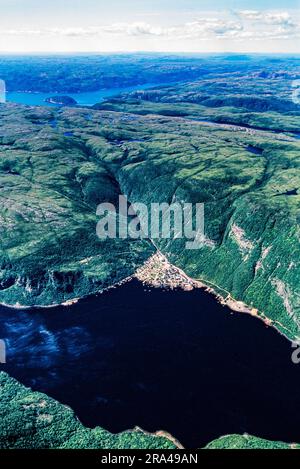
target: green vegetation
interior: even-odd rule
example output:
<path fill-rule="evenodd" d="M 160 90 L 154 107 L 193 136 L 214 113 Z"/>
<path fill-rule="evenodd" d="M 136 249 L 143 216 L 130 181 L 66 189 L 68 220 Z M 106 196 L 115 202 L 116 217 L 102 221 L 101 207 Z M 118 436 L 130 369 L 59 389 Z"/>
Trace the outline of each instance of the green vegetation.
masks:
<path fill-rule="evenodd" d="M 1 205 L 1 246 L 0 301 L 10 304 L 20 303 L 26 305 L 38 304 L 43 305 L 55 304 L 101 290 L 131 275 L 153 250 L 150 245 L 140 241 L 132 242 L 119 240 L 101 241 L 96 237 L 96 205 L 102 201 L 116 199 L 119 191 L 118 185 L 100 161 L 94 161 L 83 141 L 65 136 L 54 128 L 56 115 L 44 109 L 31 110 L 15 106 L 1 107 L 2 126 L 1 130 L 0 163 Z"/>
<path fill-rule="evenodd" d="M 95 105 L 95 109 L 102 109 L 136 113 L 144 115 L 152 113 L 168 116 L 186 117 L 197 120 L 207 120 L 219 123 L 225 123 L 277 131 L 299 131 L 300 105 L 292 101 L 293 90 L 292 83 L 299 72 L 299 68 L 296 62 L 291 61 L 288 65 L 284 63 L 284 70 L 279 70 L 266 62 L 264 71 L 257 71 L 243 67 L 234 68 L 233 74 L 229 74 L 226 70 L 216 75 L 201 77 L 201 80 L 169 86 L 159 87 L 155 89 L 137 91 L 114 98 L 104 103 Z"/>
<path fill-rule="evenodd" d="M 180 103 L 176 104 L 159 102 L 155 103 L 141 100 L 136 101 L 132 100 L 128 97 L 124 101 L 116 98 L 94 106 L 94 109 L 103 110 L 132 113 L 142 115 L 156 114 L 161 116 L 180 117 L 188 118 L 192 120 L 199 121 L 229 124 L 279 132 L 283 131 L 288 132 L 299 132 L 299 120 L 300 116 L 299 112 L 292 112 L 283 114 L 274 111 L 260 112 L 250 112 L 246 109 L 226 106 L 222 107 L 210 107 L 199 104 Z"/>
<path fill-rule="evenodd" d="M 85 428 L 78 420 L 71 409 L 55 401 L 44 394 L 33 391 L 20 384 L 4 372 L 0 372 L 0 397 L 1 401 L 0 412 L 0 449 L 27 449 L 68 448 L 127 449 L 131 448 L 152 449 L 169 449 L 176 448 L 175 444 L 165 437 L 147 434 L 138 429 L 114 435 L 99 427 L 92 429 Z"/>
<path fill-rule="evenodd" d="M 77 104 L 76 99 L 75 101 L 72 97 L 66 96 L 56 95 L 45 99 L 45 102 L 55 104 L 68 106 L 72 106 Z"/>
<path fill-rule="evenodd" d="M 1 126 L 0 164 L 1 204 L 1 282 L 0 301 L 11 304 L 53 304 L 97 291 L 130 275 L 154 250 L 147 241 L 114 240 L 100 241 L 96 236 L 96 205 L 103 201 L 116 202 L 119 193 L 127 194 L 131 202 L 168 202 L 180 200 L 205 203 L 206 230 L 207 244 L 197 252 L 185 250 L 185 240 L 153 240 L 167 257 L 191 276 L 213 285 L 225 296 L 229 294 L 264 313 L 281 330 L 291 338 L 299 335 L 300 316 L 299 299 L 299 159 L 300 141 L 287 135 L 191 121 L 187 118 L 165 117 L 155 114 L 145 115 L 67 108 L 53 110 L 7 105 L 0 108 Z"/>
<path fill-rule="evenodd" d="M 227 435 L 219 438 L 213 441 L 207 445 L 205 449 L 300 449 L 300 444 L 291 444 L 280 442 L 270 441 L 246 434 L 247 435 Z"/>
<path fill-rule="evenodd" d="M 13 92 L 23 91 L 67 94 L 93 91 L 138 85 L 146 83 L 160 83 L 191 79 L 195 78 L 213 71 L 220 67 L 220 63 L 209 66 L 208 61 L 195 57 L 179 57 L 174 55 L 146 54 L 101 54 L 103 55 L 55 56 L 0 56 L 0 76 L 6 83 L 8 91 Z"/>
<path fill-rule="evenodd" d="M 0 449 L 45 449 L 50 448 L 73 449 L 128 449 L 132 448 L 147 449 L 174 449 L 178 448 L 177 444 L 165 436 L 149 434 L 137 429 L 117 434 L 112 434 L 99 427 L 92 429 L 84 427 L 75 416 L 70 408 L 39 392 L 34 392 L 19 383 L 4 372 L 0 372 Z M 251 449 L 255 448 L 266 449 L 277 449 L 300 448 L 300 445 L 269 441 L 247 435 L 228 435 L 215 440 L 207 445 L 206 449 Z"/>
<path fill-rule="evenodd" d="M 291 91 L 285 86 L 293 79 L 299 77 L 299 60 L 297 56 L 263 56 L 247 54 L 243 55 L 222 55 L 206 56 L 202 54 L 186 54 L 182 56 L 174 54 L 162 54 L 140 53 L 134 54 L 66 55 L 49 56 L 41 55 L 26 56 L 6 55 L 0 56 L 0 76 L 6 83 L 8 92 L 39 92 L 64 94 L 94 91 L 145 84 L 169 83 L 181 81 L 185 82 L 199 79 L 203 79 L 202 83 L 187 83 L 182 89 L 184 100 L 188 103 L 212 100 L 214 105 L 221 105 L 220 96 L 233 106 L 240 107 L 245 104 L 242 95 L 239 102 L 232 102 L 231 95 L 238 95 L 251 94 L 256 98 L 259 90 L 269 103 L 263 107 L 282 108 L 282 104 L 278 104 L 276 99 L 272 105 L 268 97 L 287 99 Z M 168 92 L 163 94 L 163 100 L 167 102 L 178 102 L 183 100 L 177 89 L 175 93 Z M 256 105 L 250 104 L 252 110 L 264 110 Z M 283 109 L 290 110 L 290 104 Z"/>
<path fill-rule="evenodd" d="M 300 279 L 299 258 L 300 174 L 299 105 L 292 101 L 292 81 L 299 77 L 299 69 L 294 59 L 258 59 L 253 63 L 247 56 L 239 59 L 238 65 L 228 57 L 205 59 L 187 58 L 176 64 L 176 58 L 168 58 L 168 67 L 159 56 L 151 68 L 143 56 L 128 60 L 97 58 L 75 58 L 68 70 L 78 70 L 77 78 L 66 72 L 65 59 L 32 58 L 25 67 L 21 58 L 0 59 L 0 71 L 10 71 L 8 85 L 15 83 L 16 89 L 27 89 L 29 72 L 35 69 L 35 90 L 66 92 L 93 90 L 109 85 L 115 87 L 155 81 L 205 77 L 201 80 L 122 96 L 90 108 L 38 108 L 13 105 L 0 105 L 0 302 L 12 305 L 52 305 L 87 295 L 113 285 L 131 275 L 158 248 L 175 264 L 191 276 L 211 285 L 219 294 L 243 301 L 292 339 L 300 338 Z M 30 391 L 2 372 L 0 376 L 1 407 L 0 447 L 60 447 L 121 448 L 138 447 L 169 448 L 175 446 L 168 439 L 133 431 L 114 436 L 99 428 L 92 430 L 84 428 L 69 409 L 43 395 Z M 167 240 L 99 240 L 96 235 L 96 207 L 101 202 L 116 202 L 120 194 L 126 194 L 130 202 L 170 202 L 182 201 L 205 204 L 205 246 L 197 251 L 185 250 L 185 239 Z M 229 435 L 210 443 L 207 447 L 267 447 L 285 448 L 291 445 L 263 440 L 252 436 Z M 99 62 L 111 69 L 111 74 L 100 76 Z M 50 73 L 47 79 L 38 72 L 41 66 Z M 88 68 L 90 72 L 88 81 L 82 79 Z M 23 75 L 16 71 L 21 60 Z"/>

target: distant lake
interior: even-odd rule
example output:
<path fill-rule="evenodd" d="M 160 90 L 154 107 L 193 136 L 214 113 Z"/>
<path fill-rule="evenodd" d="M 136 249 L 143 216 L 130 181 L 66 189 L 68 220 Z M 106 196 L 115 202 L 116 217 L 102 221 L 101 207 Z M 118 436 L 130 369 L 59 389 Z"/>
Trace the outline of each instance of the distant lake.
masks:
<path fill-rule="evenodd" d="M 32 105 L 57 106 L 57 105 L 45 102 L 45 99 L 56 95 L 66 95 L 75 99 L 78 105 L 91 106 L 102 101 L 106 98 L 119 95 L 119 94 L 139 90 L 143 90 L 158 86 L 168 85 L 165 83 L 148 83 L 129 87 L 114 88 L 96 91 L 79 93 L 69 93 L 65 92 L 59 93 L 54 93 L 22 92 L 6 92 L 6 98 L 7 102 L 12 102 L 21 104 Z"/>
<path fill-rule="evenodd" d="M 55 398 L 62 403 L 69 405 L 84 424 L 91 427 L 98 425 L 113 432 L 119 432 L 137 425 L 148 431 L 163 429 L 169 432 L 188 448 L 198 448 L 224 434 L 245 432 L 273 440 L 300 442 L 300 427 L 298 419 L 300 414 L 300 366 L 291 362 L 292 345 L 275 330 L 249 315 L 233 313 L 226 307 L 219 304 L 213 296 L 203 290 L 183 291 L 167 291 L 145 287 L 137 281 L 132 281 L 117 288 L 83 300 L 73 306 L 48 309 L 17 310 L 0 307 L 0 335 L 7 343 L 8 363 L 0 367 L 24 384 Z"/>

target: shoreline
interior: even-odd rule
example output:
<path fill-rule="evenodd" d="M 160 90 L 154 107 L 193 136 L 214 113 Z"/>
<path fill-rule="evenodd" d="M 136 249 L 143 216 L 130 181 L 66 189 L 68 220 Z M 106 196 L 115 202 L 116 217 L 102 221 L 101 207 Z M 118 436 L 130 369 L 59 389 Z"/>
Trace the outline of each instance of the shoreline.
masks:
<path fill-rule="evenodd" d="M 109 286 L 105 287 L 101 290 L 78 297 L 59 303 L 55 303 L 48 305 L 40 305 L 36 304 L 32 305 L 23 305 L 19 303 L 13 304 L 8 304 L 4 302 L 0 302 L 0 306 L 11 309 L 17 310 L 40 309 L 50 309 L 62 306 L 65 307 L 69 307 L 89 297 L 93 296 L 97 296 L 102 294 L 110 290 L 118 287 L 130 281 L 134 278 L 133 275 L 127 277 Z"/>
<path fill-rule="evenodd" d="M 50 308 L 58 306 L 71 306 L 83 299 L 93 295 L 99 295 L 128 282 L 134 279 L 138 280 L 144 285 L 148 285 L 154 288 L 176 289 L 180 288 L 186 291 L 189 291 L 195 288 L 200 288 L 213 296 L 221 304 L 228 307 L 234 313 L 245 313 L 263 321 L 267 327 L 272 327 L 283 336 L 291 343 L 294 341 L 288 337 L 280 330 L 264 314 L 240 301 L 236 300 L 229 294 L 225 298 L 210 285 L 205 284 L 202 280 L 189 277 L 184 271 L 175 265 L 170 263 L 166 257 L 158 250 L 133 274 L 118 282 L 94 294 L 70 300 L 60 304 L 44 306 L 31 306 L 23 307 L 19 305 L 9 306 L 11 305 L 2 305 L 9 308 L 19 309 L 44 308 Z M 187 449 L 174 436 L 167 431 L 163 430 L 158 430 L 153 432 L 149 432 L 136 425 L 134 428 L 112 434 L 119 435 L 126 431 L 131 432 L 139 432 L 156 437 L 164 437 L 175 445 L 180 450 Z M 161 283 L 165 275 L 167 279 L 170 273 L 170 282 Z M 232 434 L 225 435 L 221 435 L 216 439 L 221 439 Z M 163 263 L 163 272 L 160 268 Z M 73 415 L 80 421 L 76 414 Z M 156 270 L 150 270 L 153 266 Z M 215 284 L 216 288 L 222 289 Z M 205 446 L 200 449 L 207 449 Z M 287 444 L 292 445 L 295 443 L 288 443 Z M 164 274 L 160 277 L 159 273 Z M 178 281 L 175 285 L 175 279 Z"/>
<path fill-rule="evenodd" d="M 245 303 L 232 297 L 230 293 L 221 287 L 212 283 L 209 285 L 200 279 L 189 277 L 187 273 L 175 265 L 170 263 L 164 255 L 158 250 L 155 254 L 148 259 L 142 268 L 138 270 L 134 277 L 141 281 L 142 283 L 156 288 L 181 288 L 187 291 L 196 288 L 200 288 L 212 295 L 221 304 L 228 307 L 233 312 L 247 314 L 263 322 L 267 327 L 271 327 L 276 330 L 279 334 L 285 338 L 292 344 L 297 340 L 291 338 L 276 326 L 276 321 L 270 319 L 262 312 L 261 312 L 256 308 L 249 306 Z M 156 278 L 154 283 L 149 281 L 149 277 L 144 277 L 139 275 L 139 270 L 142 270 L 142 274 L 150 259 L 157 257 L 157 262 L 159 262 L 159 258 L 165 263 L 169 265 L 172 270 L 177 272 L 182 281 L 177 284 L 179 285 L 169 287 L 167 284 L 158 284 Z M 214 289 L 213 286 L 220 290 L 222 290 L 227 293 L 227 296 L 223 296 Z M 279 323 L 282 328 L 286 327 Z M 189 287 L 185 288 L 186 284 Z"/>
<path fill-rule="evenodd" d="M 135 429 L 128 430 L 126 431 L 133 432 L 141 432 L 146 435 L 151 436 L 157 437 L 161 437 L 165 438 L 170 441 L 179 449 L 185 449 L 185 448 L 173 435 L 168 432 L 164 430 L 160 430 L 153 432 L 149 432 L 145 430 L 138 426 L 137 426 L 133 428 Z"/>
<path fill-rule="evenodd" d="M 137 269 L 133 274 L 123 279 L 96 292 L 88 294 L 58 303 L 47 305 L 23 305 L 18 303 L 11 305 L 0 301 L 0 306 L 12 309 L 20 310 L 37 309 L 48 309 L 61 306 L 68 307 L 78 303 L 78 302 L 91 296 L 98 296 L 110 290 L 118 287 L 134 279 L 136 279 L 146 286 L 171 290 L 179 288 L 189 292 L 195 288 L 200 288 L 212 295 L 221 305 L 226 306 L 233 312 L 247 314 L 263 322 L 267 327 L 271 327 L 275 330 L 292 344 L 296 342 L 296 339 L 292 339 L 276 326 L 276 321 L 282 328 L 286 328 L 277 321 L 272 320 L 256 308 L 249 306 L 245 303 L 232 297 L 230 293 L 221 287 L 210 282 L 205 283 L 203 280 L 189 277 L 189 275 L 176 265 L 170 263 L 166 256 L 156 248 L 156 252 L 146 260 L 144 264 Z M 216 289 L 222 290 L 228 294 L 223 296 Z"/>
<path fill-rule="evenodd" d="M 275 321 L 269 318 L 262 312 L 261 312 L 256 308 L 248 306 L 247 304 L 239 300 L 234 299 L 228 291 L 228 294 L 225 298 L 212 287 L 204 283 L 199 279 L 190 279 L 198 283 L 198 288 L 203 288 L 207 292 L 214 296 L 217 301 L 224 306 L 226 306 L 234 313 L 247 314 L 263 322 L 267 327 L 271 327 L 282 336 L 288 340 L 292 344 L 297 341 L 292 339 L 288 336 L 281 330 L 275 325 Z M 178 268 L 187 278 L 190 278 L 185 272 Z M 222 290 L 222 288 L 215 285 L 218 289 Z M 279 323 L 283 329 L 286 327 Z"/>

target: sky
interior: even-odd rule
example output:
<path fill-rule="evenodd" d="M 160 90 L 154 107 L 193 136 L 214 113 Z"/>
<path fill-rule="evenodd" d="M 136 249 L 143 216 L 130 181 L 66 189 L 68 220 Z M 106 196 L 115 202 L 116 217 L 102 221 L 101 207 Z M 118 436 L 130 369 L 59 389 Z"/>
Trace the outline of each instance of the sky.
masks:
<path fill-rule="evenodd" d="M 145 51 L 168 52 L 258 52 L 283 53 L 300 53 L 300 0 L 0 0 L 0 53 L 61 52 L 126 52 Z"/>

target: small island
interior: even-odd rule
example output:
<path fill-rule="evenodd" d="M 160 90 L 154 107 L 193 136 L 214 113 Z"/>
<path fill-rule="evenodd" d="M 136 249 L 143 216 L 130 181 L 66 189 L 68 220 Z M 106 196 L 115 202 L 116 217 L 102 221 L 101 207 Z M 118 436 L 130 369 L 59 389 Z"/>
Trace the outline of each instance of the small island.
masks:
<path fill-rule="evenodd" d="M 69 96 L 68 96 L 56 95 L 58 96 L 53 96 L 45 99 L 45 102 L 52 104 L 68 106 L 73 106 L 77 105 L 77 104 L 76 100 Z"/>

